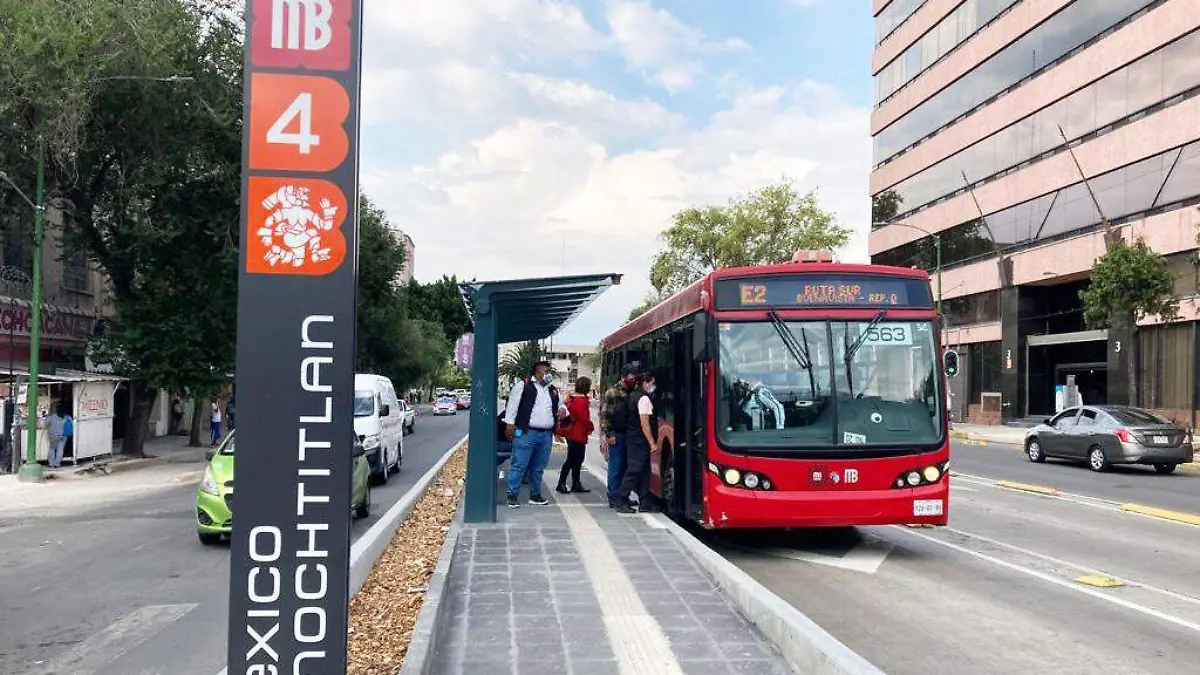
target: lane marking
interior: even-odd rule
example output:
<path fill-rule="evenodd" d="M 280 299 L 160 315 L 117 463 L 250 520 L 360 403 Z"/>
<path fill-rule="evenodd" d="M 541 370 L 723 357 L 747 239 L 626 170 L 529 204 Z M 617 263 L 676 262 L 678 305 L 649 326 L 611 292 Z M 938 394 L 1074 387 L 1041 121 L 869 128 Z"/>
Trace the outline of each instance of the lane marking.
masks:
<path fill-rule="evenodd" d="M 1183 512 L 1169 510 L 1135 503 L 1121 503 L 1120 510 L 1125 512 L 1138 514 L 1165 520 L 1193 525 L 1200 526 L 1200 515 Z"/>
<path fill-rule="evenodd" d="M 1111 576 L 1088 574 L 1074 578 L 1074 582 L 1100 588 L 1111 588 L 1123 586 L 1124 582 L 1120 579 Z"/>
<path fill-rule="evenodd" d="M 1121 598 L 1089 587 L 1076 584 L 1033 569 L 1028 568 L 948 542 L 912 529 L 901 528 L 901 531 L 932 543 L 1043 581 L 1064 588 L 1093 597 L 1098 599 L 1195 632 L 1200 633 L 1200 624 L 1189 621 Z"/>
<path fill-rule="evenodd" d="M 1050 496 L 1056 496 L 1060 493 L 1056 488 L 1034 484 L 1025 483 L 1007 480 L 997 480 L 994 484 L 998 487 L 1007 489 L 1040 494 Z"/>
<path fill-rule="evenodd" d="M 87 675 L 113 672 L 107 667 L 134 648 L 158 634 L 171 623 L 176 621 L 195 608 L 197 604 L 179 604 L 175 605 L 160 605 L 143 607 L 127 615 L 51 660 L 42 672 L 66 675 Z"/>
<path fill-rule="evenodd" d="M 1110 576 L 1108 573 L 1090 566 L 1041 553 L 1013 544 L 1001 541 L 985 536 L 950 527 L 944 527 L 943 530 L 1000 547 L 1006 548 L 1028 556 L 1040 559 L 1063 567 L 1072 568 L 1087 575 Z M 1164 595 L 1180 600 L 1200 605 L 1200 599 L 1167 589 L 1148 584 L 1131 578 L 1124 579 L 1128 585 Z"/>
<path fill-rule="evenodd" d="M 569 503 L 556 502 L 565 517 L 574 541 L 584 562 L 585 569 L 600 605 L 606 632 L 622 675 L 683 675 L 682 668 L 676 659 L 665 634 L 655 618 L 649 614 L 607 536 L 596 520 L 580 502 Z"/>

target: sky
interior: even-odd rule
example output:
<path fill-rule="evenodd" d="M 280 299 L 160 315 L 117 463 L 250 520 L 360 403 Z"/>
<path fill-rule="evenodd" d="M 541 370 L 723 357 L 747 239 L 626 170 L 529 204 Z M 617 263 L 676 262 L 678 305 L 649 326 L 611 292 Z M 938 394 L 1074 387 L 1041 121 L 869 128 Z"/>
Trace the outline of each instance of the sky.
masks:
<path fill-rule="evenodd" d="M 856 234 L 841 258 L 866 261 L 869 200 L 871 79 L 869 69 L 873 31 L 868 0 L 377 0 L 365 3 L 361 155 L 361 187 L 415 243 L 415 277 L 428 282 L 446 274 L 482 280 L 615 272 L 624 278 L 555 338 L 560 344 L 593 344 L 620 326 L 650 288 L 647 269 L 673 213 L 691 206 L 718 204 L 789 176 L 801 191 L 816 189 L 820 203 Z"/>

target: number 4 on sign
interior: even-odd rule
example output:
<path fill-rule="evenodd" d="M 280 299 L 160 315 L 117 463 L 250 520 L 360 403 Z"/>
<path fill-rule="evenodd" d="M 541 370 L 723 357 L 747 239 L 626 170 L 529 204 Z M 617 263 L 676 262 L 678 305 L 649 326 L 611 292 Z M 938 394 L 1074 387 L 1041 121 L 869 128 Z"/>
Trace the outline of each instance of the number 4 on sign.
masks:
<path fill-rule="evenodd" d="M 282 145 L 294 145 L 302 155 L 310 155 L 314 146 L 320 145 L 320 136 L 313 133 L 312 115 L 312 94 L 307 92 L 299 95 L 268 130 L 266 138 L 268 143 Z M 299 127 L 295 132 L 287 131 L 294 123 Z"/>

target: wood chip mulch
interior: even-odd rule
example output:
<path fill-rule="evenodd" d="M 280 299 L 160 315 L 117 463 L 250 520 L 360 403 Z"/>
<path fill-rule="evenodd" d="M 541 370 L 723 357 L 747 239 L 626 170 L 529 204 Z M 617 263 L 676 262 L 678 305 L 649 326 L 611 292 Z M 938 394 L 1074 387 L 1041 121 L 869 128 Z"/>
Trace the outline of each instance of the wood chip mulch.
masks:
<path fill-rule="evenodd" d="M 347 675 L 396 675 L 401 668 L 425 594 L 425 589 L 431 577 L 463 489 L 466 466 L 466 446 L 453 455 L 440 474 L 397 531 L 390 545 L 376 564 L 362 589 L 350 602 Z"/>

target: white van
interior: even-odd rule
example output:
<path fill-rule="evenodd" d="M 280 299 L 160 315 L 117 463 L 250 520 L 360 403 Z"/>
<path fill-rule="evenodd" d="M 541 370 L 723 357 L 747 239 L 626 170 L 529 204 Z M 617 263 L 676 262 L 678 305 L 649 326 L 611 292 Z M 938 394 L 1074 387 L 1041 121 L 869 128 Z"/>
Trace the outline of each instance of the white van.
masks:
<path fill-rule="evenodd" d="M 386 483 L 391 473 L 399 471 L 403 460 L 403 414 L 393 385 L 389 378 L 372 374 L 356 374 L 353 412 L 354 431 L 361 440 L 367 455 L 373 479 L 379 483 Z"/>

